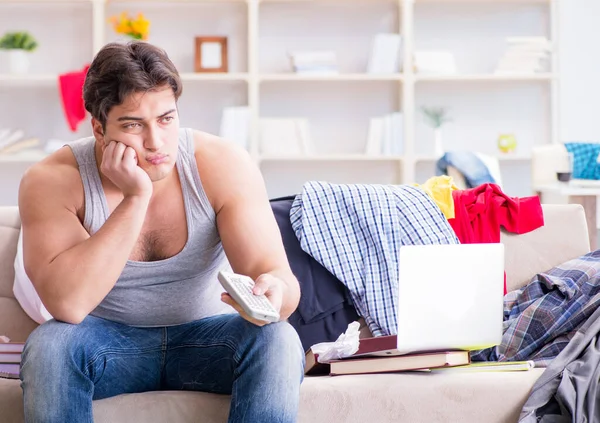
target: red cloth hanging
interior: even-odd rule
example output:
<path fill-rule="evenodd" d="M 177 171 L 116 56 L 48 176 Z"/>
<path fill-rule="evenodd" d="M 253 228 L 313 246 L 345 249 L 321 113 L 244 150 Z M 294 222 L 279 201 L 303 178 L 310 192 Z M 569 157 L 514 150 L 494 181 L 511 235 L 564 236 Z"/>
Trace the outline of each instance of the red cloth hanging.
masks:
<path fill-rule="evenodd" d="M 66 73 L 59 75 L 59 85 L 63 109 L 66 119 L 71 131 L 75 132 L 79 124 L 85 119 L 86 113 L 83 98 L 83 87 L 89 66 L 87 64 L 82 70 Z"/>

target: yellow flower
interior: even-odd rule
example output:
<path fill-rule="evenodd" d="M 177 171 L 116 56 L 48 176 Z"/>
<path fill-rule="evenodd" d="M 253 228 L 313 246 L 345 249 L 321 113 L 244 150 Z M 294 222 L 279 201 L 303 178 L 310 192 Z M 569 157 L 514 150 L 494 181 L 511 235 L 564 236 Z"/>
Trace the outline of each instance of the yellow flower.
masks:
<path fill-rule="evenodd" d="M 130 18 L 128 12 L 122 12 L 118 17 L 116 16 L 111 17 L 110 20 L 114 28 L 117 33 L 127 35 L 137 39 L 142 39 L 146 40 L 148 38 L 150 23 L 145 17 L 143 13 L 139 13 L 136 19 L 134 20 Z"/>
<path fill-rule="evenodd" d="M 131 21 L 131 26 L 132 32 L 139 36 L 142 39 L 147 39 L 149 33 L 149 29 L 150 23 L 144 16 L 144 15 L 140 13 L 135 21 Z"/>

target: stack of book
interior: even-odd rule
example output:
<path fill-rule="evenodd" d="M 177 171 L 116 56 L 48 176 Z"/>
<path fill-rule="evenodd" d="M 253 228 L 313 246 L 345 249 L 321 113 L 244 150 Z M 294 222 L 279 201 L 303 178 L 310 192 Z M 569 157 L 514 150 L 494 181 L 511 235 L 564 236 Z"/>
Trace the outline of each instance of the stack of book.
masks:
<path fill-rule="evenodd" d="M 551 67 L 549 66 L 552 50 L 552 46 L 549 40 L 544 37 L 508 37 L 506 40 L 507 48 L 497 67 L 495 74 L 533 73 L 546 72 Z"/>
<path fill-rule="evenodd" d="M 19 370 L 24 343 L 0 343 L 0 378 L 19 379 Z"/>
<path fill-rule="evenodd" d="M 412 371 L 426 371 L 434 373 L 446 372 L 513 371 L 526 371 L 531 369 L 535 366 L 533 361 L 507 362 L 483 362 L 471 363 L 470 356 L 470 351 L 462 350 L 438 351 L 427 351 L 401 355 L 397 349 L 397 335 L 391 335 L 361 339 L 357 352 L 348 357 L 323 363 L 319 362 L 318 354 L 313 353 L 311 348 L 306 353 L 305 375 L 339 375 L 385 373 Z"/>
<path fill-rule="evenodd" d="M 403 114 L 400 112 L 395 112 L 383 116 L 371 118 L 369 124 L 366 147 L 365 154 L 370 156 L 391 155 L 401 155 L 403 152 L 403 133 L 404 129 L 403 120 Z"/>
<path fill-rule="evenodd" d="M 333 51 L 298 51 L 296 52 L 290 52 L 289 55 L 294 72 L 300 74 L 333 75 L 338 74 L 337 56 Z"/>
<path fill-rule="evenodd" d="M 39 146 L 40 142 L 38 138 L 26 138 L 23 130 L 16 130 L 5 128 L 7 129 L 0 129 L 0 154 L 12 154 L 20 152 L 24 150 Z"/>
<path fill-rule="evenodd" d="M 395 335 L 360 339 L 358 351 L 349 357 L 324 363 L 318 362 L 318 355 L 309 350 L 306 355 L 305 375 L 312 375 L 322 374 L 337 375 L 381 373 L 417 370 L 426 370 L 443 367 L 465 365 L 470 363 L 470 351 L 446 351 L 426 352 L 400 355 L 397 350 L 397 339 Z"/>

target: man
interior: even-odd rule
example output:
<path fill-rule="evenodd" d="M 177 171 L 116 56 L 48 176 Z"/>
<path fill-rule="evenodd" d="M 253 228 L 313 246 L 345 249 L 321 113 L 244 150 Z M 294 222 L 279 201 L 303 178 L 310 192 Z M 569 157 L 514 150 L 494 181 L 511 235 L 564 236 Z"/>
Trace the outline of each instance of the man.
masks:
<path fill-rule="evenodd" d="M 220 287 L 216 272 L 229 266 L 234 272 L 251 276 L 255 281 L 254 294 L 265 294 L 285 321 L 299 302 L 299 286 L 290 269 L 261 175 L 246 152 L 210 134 L 179 128 L 177 101 L 183 89 L 176 69 L 163 51 L 143 41 L 126 44 L 108 44 L 100 51 L 89 68 L 83 92 L 85 105 L 92 117 L 93 137 L 72 143 L 31 168 L 21 182 L 19 201 L 22 223 L 25 268 L 47 310 L 55 317 L 35 330 L 26 342 L 21 369 L 26 422 L 92 422 L 92 400 L 128 393 L 156 390 L 197 390 L 232 395 L 229 422 L 295 422 L 303 367 L 303 352 L 296 331 L 284 321 L 271 324 L 251 319 Z"/>

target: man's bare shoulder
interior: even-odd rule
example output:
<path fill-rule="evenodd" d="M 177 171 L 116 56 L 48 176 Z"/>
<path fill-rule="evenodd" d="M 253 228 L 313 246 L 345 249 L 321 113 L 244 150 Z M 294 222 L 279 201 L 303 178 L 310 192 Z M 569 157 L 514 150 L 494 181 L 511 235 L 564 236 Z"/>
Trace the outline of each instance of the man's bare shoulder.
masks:
<path fill-rule="evenodd" d="M 25 173 L 21 181 L 19 191 L 19 205 L 22 206 L 30 202 L 34 202 L 45 198 L 52 197 L 58 200 L 66 200 L 71 199 L 67 203 L 78 204 L 77 197 L 81 195 L 82 184 L 77 163 L 69 147 L 64 147 L 29 168 Z"/>
<path fill-rule="evenodd" d="M 247 183 L 257 178 L 259 172 L 258 168 L 247 151 L 237 144 L 214 135 L 199 131 L 194 131 L 195 156 L 201 180 L 207 195 L 215 210 L 219 210 L 222 204 L 231 197 L 240 195 L 240 192 Z"/>

